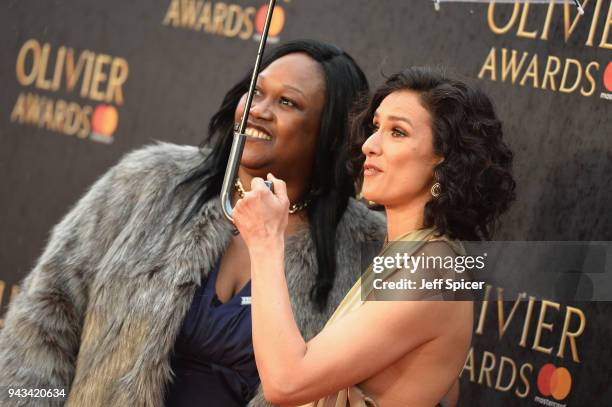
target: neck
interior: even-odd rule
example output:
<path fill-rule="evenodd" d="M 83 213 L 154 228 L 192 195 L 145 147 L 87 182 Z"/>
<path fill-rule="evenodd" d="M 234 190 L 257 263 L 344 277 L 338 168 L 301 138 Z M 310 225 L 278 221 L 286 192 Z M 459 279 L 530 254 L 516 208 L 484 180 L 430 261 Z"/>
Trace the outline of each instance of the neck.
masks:
<path fill-rule="evenodd" d="M 286 184 L 288 198 L 291 204 L 299 202 L 305 197 L 306 189 L 309 184 L 309 179 L 306 177 L 301 177 L 297 179 L 290 178 L 286 179 L 276 176 L 282 179 Z M 242 167 L 239 167 L 238 176 L 245 190 L 250 192 L 252 179 L 256 177 L 262 177 L 265 181 L 267 173 L 253 175 Z"/>
<path fill-rule="evenodd" d="M 307 210 L 305 209 L 289 215 L 287 228 L 285 234 L 287 236 L 294 234 L 300 226 L 308 224 Z M 305 186 L 301 183 L 297 186 L 295 182 L 291 182 L 284 180 L 286 182 L 288 198 L 291 204 L 295 203 L 304 196 Z M 250 191 L 251 187 L 251 181 L 255 176 L 250 174 L 241 167 L 240 166 L 238 173 L 239 178 L 245 191 Z M 239 199 L 239 193 L 233 188 L 232 199 L 234 203 Z"/>
<path fill-rule="evenodd" d="M 424 224 L 424 207 L 430 197 L 425 197 L 425 199 L 413 199 L 406 203 L 401 205 L 397 205 L 385 206 L 387 221 L 387 237 L 388 241 L 392 241 L 410 232 L 423 228 Z"/>

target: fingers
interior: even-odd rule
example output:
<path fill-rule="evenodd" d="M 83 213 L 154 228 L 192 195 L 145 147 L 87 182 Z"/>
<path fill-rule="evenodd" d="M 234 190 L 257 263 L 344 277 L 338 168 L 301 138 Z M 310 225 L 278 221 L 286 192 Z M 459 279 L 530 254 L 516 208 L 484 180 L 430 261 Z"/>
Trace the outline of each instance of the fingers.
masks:
<path fill-rule="evenodd" d="M 263 190 L 268 190 L 268 189 L 263 179 L 258 177 L 254 177 L 251 181 L 251 189 L 252 191 Z"/>
<path fill-rule="evenodd" d="M 288 201 L 287 191 L 286 184 L 284 181 L 275 177 L 270 173 L 268 173 L 267 178 L 267 180 L 271 181 L 273 184 L 274 188 L 274 192 L 280 199 L 284 201 Z"/>

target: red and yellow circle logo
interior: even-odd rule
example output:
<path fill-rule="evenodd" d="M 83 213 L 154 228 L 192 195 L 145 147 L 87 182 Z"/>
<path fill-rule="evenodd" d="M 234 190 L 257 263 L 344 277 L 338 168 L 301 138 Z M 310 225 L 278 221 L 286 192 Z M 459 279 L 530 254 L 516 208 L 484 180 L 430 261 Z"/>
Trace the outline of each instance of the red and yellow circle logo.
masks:
<path fill-rule="evenodd" d="M 118 113 L 115 107 L 110 105 L 100 104 L 95 108 L 92 119 L 92 127 L 94 132 L 100 135 L 108 136 L 112 136 L 117 126 L 118 122 Z"/>
<path fill-rule="evenodd" d="M 604 73 L 603 79 L 604 85 L 609 92 L 612 92 L 612 62 L 609 62 L 604 72 Z"/>
<path fill-rule="evenodd" d="M 571 375 L 567 369 L 563 367 L 558 368 L 550 363 L 544 365 L 540 370 L 537 379 L 537 387 L 541 394 L 545 396 L 551 396 L 557 400 L 562 400 L 566 398 L 570 391 L 572 386 L 572 380 Z"/>
<path fill-rule="evenodd" d="M 271 21 L 270 20 L 269 34 L 272 38 L 278 36 L 282 30 L 284 26 L 285 22 L 285 13 L 282 7 L 278 6 L 275 6 L 274 9 Z M 255 27 L 258 33 L 262 34 L 265 23 L 268 7 L 267 5 L 263 5 L 258 11 L 256 15 L 255 22 Z"/>

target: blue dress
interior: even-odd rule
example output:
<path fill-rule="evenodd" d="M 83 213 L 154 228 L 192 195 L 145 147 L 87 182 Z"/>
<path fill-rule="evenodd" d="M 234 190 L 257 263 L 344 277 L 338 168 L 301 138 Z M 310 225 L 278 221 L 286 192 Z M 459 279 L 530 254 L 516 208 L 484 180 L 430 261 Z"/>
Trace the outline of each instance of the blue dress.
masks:
<path fill-rule="evenodd" d="M 259 378 L 255 362 L 252 342 L 250 297 L 251 293 L 251 285 L 250 281 L 233 297 L 225 303 L 220 302 L 215 289 L 219 266 L 218 262 L 202 286 L 197 289 L 176 342 L 171 364 L 176 377 L 166 393 L 166 407 L 221 407 L 246 406 L 254 396 L 259 384 Z"/>

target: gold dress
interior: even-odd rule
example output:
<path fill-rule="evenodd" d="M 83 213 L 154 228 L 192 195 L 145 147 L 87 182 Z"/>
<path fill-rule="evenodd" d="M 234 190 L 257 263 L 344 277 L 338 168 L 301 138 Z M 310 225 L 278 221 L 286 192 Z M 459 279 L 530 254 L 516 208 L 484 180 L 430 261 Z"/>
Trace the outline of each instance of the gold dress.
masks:
<path fill-rule="evenodd" d="M 397 242 L 401 242 L 401 252 L 411 255 L 421 248 L 425 243 L 435 241 L 445 241 L 457 254 L 465 254 L 463 248 L 459 242 L 450 240 L 444 236 L 436 236 L 434 227 L 414 231 L 403 235 L 394 241 L 386 244 L 378 256 L 384 256 L 397 251 Z M 361 306 L 364 302 L 361 298 L 367 298 L 373 288 L 373 279 L 388 277 L 393 271 L 388 271 L 382 274 L 375 274 L 370 266 L 363 275 L 354 285 L 337 308 L 326 324 L 329 325 Z M 367 395 L 356 385 L 337 391 L 339 392 L 298 407 L 378 407 L 376 401 Z M 362 286 L 366 288 L 362 291 Z"/>

